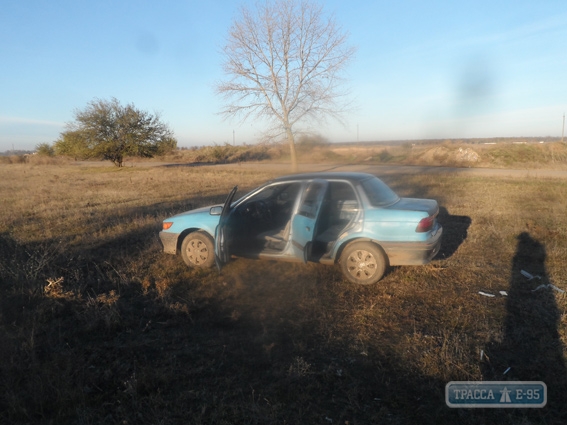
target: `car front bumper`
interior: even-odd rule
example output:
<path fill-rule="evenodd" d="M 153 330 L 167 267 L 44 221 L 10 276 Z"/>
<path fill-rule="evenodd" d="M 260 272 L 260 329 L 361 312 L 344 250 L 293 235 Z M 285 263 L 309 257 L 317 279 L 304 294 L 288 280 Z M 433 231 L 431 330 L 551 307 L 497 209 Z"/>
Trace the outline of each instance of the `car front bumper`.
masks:
<path fill-rule="evenodd" d="M 179 235 L 180 234 L 161 231 L 159 234 L 160 239 L 164 248 L 164 252 L 169 254 L 173 254 L 173 255 L 177 254 L 177 243 Z"/>

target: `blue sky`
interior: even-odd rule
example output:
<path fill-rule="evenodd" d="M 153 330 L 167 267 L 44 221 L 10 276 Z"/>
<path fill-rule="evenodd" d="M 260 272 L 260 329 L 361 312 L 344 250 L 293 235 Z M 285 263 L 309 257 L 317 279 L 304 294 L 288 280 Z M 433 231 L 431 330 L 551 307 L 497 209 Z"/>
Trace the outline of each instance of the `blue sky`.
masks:
<path fill-rule="evenodd" d="M 332 122 L 315 129 L 332 142 L 443 138 L 514 136 L 561 136 L 563 115 L 567 110 L 567 4 L 566 0 L 524 1 L 387 1 L 326 0 L 325 10 L 334 14 L 358 52 L 348 71 L 352 96 L 357 109 L 345 117 L 344 125 Z M 256 143 L 264 128 L 262 121 L 224 121 L 218 114 L 222 104 L 214 92 L 214 83 L 222 78 L 220 49 L 240 4 L 254 5 L 254 1 L 207 0 L 121 1 L 6 0 L 2 2 L 0 17 L 0 151 L 12 149 L 33 149 L 38 143 L 54 141 L 74 117 L 74 110 L 84 108 L 93 98 L 108 99 L 115 97 L 124 104 L 132 103 L 139 108 L 160 114 L 173 130 L 180 146 L 232 143 L 234 130 L 236 143 Z"/>

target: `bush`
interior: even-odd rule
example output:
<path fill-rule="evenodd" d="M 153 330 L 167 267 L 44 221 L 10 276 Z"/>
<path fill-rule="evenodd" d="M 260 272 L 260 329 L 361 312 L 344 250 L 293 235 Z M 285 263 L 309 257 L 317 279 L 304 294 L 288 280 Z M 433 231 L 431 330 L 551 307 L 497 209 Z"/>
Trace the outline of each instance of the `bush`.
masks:
<path fill-rule="evenodd" d="M 10 156 L 9 157 L 9 163 L 14 164 L 22 164 L 27 162 L 27 155 L 12 155 Z"/>
<path fill-rule="evenodd" d="M 37 155 L 42 156 L 53 157 L 55 154 L 54 148 L 50 145 L 47 143 L 41 143 L 36 146 L 36 151 Z"/>
<path fill-rule="evenodd" d="M 297 150 L 300 152 L 309 152 L 318 147 L 325 147 L 329 145 L 329 141 L 322 136 L 317 134 L 311 134 L 309 135 L 303 135 L 298 138 L 297 143 Z"/>
<path fill-rule="evenodd" d="M 181 151 L 177 151 L 178 158 L 191 162 L 219 164 L 217 163 L 234 163 L 248 161 L 258 161 L 272 159 L 278 155 L 278 150 L 272 145 L 254 145 L 250 146 L 246 145 L 236 146 L 227 143 L 223 145 L 206 146 L 199 148 L 195 147 L 188 150 Z"/>

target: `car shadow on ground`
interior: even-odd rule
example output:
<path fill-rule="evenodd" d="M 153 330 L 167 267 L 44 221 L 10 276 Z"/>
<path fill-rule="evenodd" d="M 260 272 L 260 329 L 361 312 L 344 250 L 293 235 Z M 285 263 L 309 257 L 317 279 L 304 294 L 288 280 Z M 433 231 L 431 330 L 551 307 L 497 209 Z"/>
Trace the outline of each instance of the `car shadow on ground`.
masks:
<path fill-rule="evenodd" d="M 502 340 L 491 341 L 486 345 L 481 366 L 483 379 L 489 381 L 544 381 L 548 388 L 548 408 L 552 406 L 552 411 L 558 413 L 558 417 L 548 419 L 545 423 L 567 423 L 567 408 L 565 404 L 565 395 L 567 391 L 567 373 L 562 344 L 558 330 L 561 318 L 555 297 L 557 289 L 553 286 L 546 270 L 546 248 L 528 233 L 524 232 L 517 236 L 517 247 L 511 266 L 510 285 L 506 302 L 506 315 L 503 325 Z"/>
<path fill-rule="evenodd" d="M 445 207 L 440 207 L 438 218 L 439 223 L 442 225 L 443 229 L 442 241 L 440 250 L 434 259 L 445 259 L 451 257 L 456 252 L 459 247 L 466 239 L 468 235 L 468 230 L 472 222 L 471 217 L 465 216 L 451 215 Z"/>

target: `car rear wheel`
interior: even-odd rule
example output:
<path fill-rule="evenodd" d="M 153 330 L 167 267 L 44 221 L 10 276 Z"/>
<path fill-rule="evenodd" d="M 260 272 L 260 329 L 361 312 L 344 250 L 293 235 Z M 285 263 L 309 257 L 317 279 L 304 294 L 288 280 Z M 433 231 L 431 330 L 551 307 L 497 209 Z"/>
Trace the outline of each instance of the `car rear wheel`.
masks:
<path fill-rule="evenodd" d="M 188 234 L 183 240 L 181 248 L 181 254 L 184 261 L 189 267 L 210 268 L 215 264 L 214 244 L 212 238 L 203 232 L 198 231 Z"/>
<path fill-rule="evenodd" d="M 384 275 L 387 265 L 387 258 L 383 250 L 377 245 L 371 242 L 355 242 L 346 246 L 341 255 L 340 260 L 340 264 L 341 270 L 346 279 L 354 283 L 366 285 L 373 284 L 379 281 Z"/>

